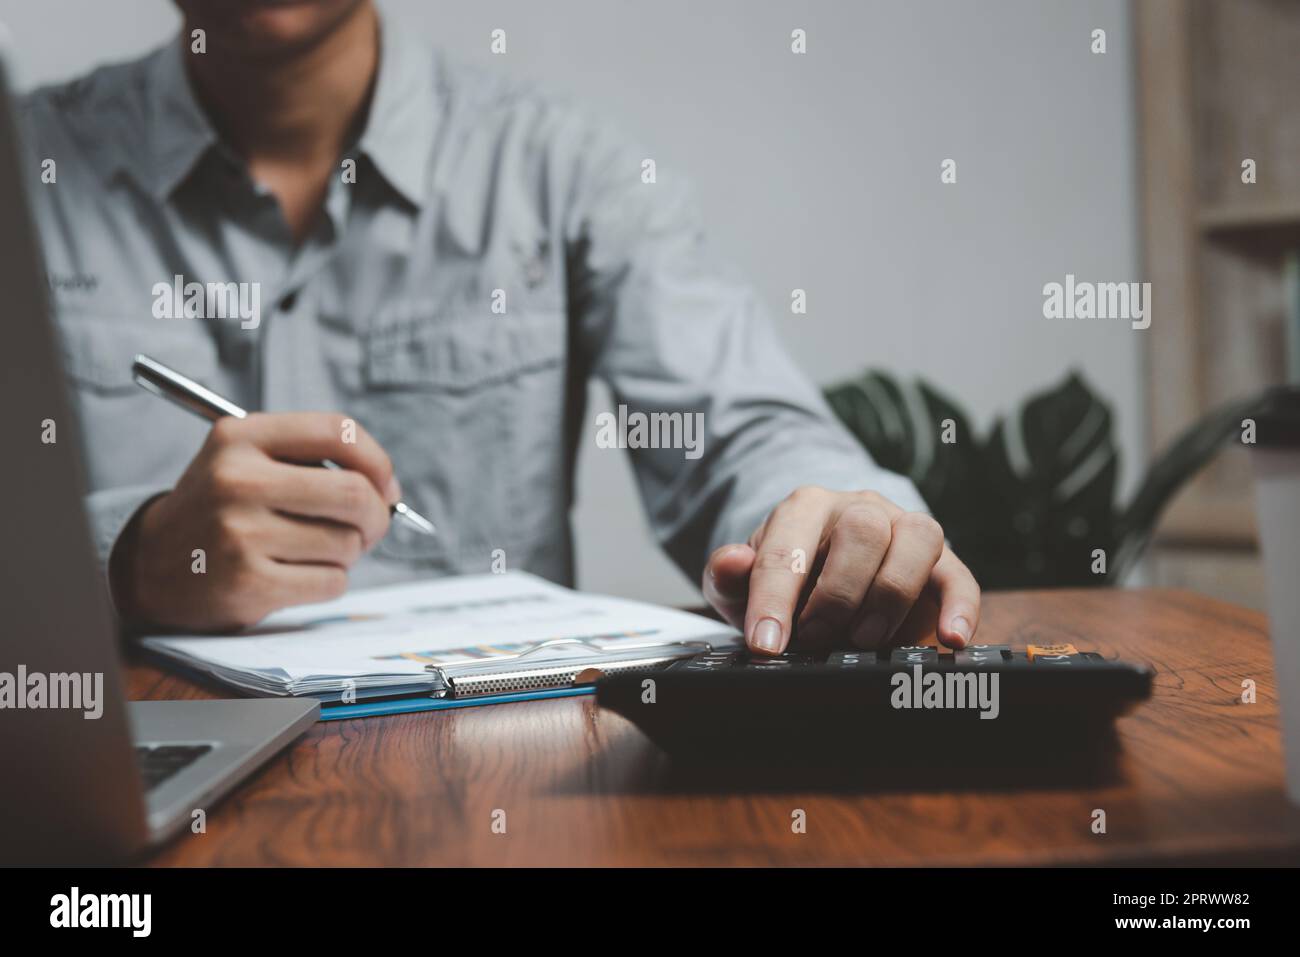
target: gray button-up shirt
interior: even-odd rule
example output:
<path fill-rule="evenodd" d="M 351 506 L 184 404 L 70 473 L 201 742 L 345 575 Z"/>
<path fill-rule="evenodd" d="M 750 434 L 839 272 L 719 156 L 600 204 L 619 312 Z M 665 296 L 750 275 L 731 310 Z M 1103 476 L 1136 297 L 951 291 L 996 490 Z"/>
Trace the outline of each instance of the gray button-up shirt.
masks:
<path fill-rule="evenodd" d="M 255 411 L 338 410 L 360 422 L 389 451 L 408 502 L 438 525 L 437 537 L 423 537 L 399 523 L 353 571 L 353 583 L 372 584 L 432 573 L 486 571 L 500 548 L 509 564 L 567 584 L 573 576 L 569 522 L 576 452 L 600 439 L 601 426 L 583 408 L 588 377 L 604 379 L 635 425 L 636 413 L 702 413 L 703 433 L 697 448 L 635 448 L 630 452 L 653 531 L 685 572 L 696 580 L 712 547 L 748 538 L 772 507 L 799 484 L 877 490 L 905 508 L 924 508 L 910 482 L 876 468 L 782 351 L 751 289 L 727 277 L 709 255 L 695 207 L 679 183 L 645 181 L 642 162 L 649 156 L 567 104 L 477 68 L 457 64 L 385 29 L 377 84 L 365 132 L 332 179 L 318 228 L 296 245 L 274 199 L 220 139 L 191 92 L 179 40 L 145 57 L 30 96 L 23 110 L 35 162 L 32 188 L 89 471 L 89 505 L 102 559 L 140 503 L 171 486 L 202 443 L 206 425 L 136 387 L 129 371 L 134 353 L 148 353 Z M 204 284 L 186 309 L 187 283 Z"/>

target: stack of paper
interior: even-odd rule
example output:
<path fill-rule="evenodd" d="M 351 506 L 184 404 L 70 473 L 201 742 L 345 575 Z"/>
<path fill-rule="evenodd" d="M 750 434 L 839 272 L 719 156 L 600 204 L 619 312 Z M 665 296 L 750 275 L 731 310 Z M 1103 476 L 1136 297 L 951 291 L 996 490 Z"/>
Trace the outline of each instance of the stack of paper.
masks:
<path fill-rule="evenodd" d="M 355 591 L 335 601 L 286 609 L 271 615 L 255 628 L 230 636 L 155 636 L 142 639 L 147 648 L 227 684 L 263 696 L 308 695 L 328 700 L 446 692 L 458 674 L 482 675 L 495 669 L 512 673 L 570 661 L 586 666 L 642 656 L 650 649 L 662 649 L 666 655 L 683 656 L 739 641 L 733 629 L 704 617 L 639 602 L 572 591 L 532 575 L 519 572 L 456 577 Z"/>

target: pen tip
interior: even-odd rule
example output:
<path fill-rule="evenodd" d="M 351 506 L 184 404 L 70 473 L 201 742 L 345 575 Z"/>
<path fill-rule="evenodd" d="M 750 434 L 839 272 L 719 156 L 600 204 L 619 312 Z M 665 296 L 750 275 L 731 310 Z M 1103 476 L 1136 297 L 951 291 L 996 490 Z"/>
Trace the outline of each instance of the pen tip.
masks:
<path fill-rule="evenodd" d="M 393 507 L 393 512 L 404 519 L 414 528 L 427 535 L 434 535 L 436 531 L 435 526 L 429 521 L 404 503 L 398 502 Z"/>

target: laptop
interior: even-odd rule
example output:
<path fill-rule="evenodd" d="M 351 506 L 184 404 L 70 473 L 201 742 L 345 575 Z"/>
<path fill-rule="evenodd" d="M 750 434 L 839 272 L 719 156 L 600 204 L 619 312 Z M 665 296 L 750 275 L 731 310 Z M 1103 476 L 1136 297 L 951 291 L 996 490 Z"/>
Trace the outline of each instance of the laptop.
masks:
<path fill-rule="evenodd" d="M 0 699 L 0 761 L 7 777 L 0 789 L 0 865 L 124 861 L 207 818 L 215 802 L 315 722 L 320 708 L 316 701 L 266 699 L 126 702 L 123 690 L 111 601 L 98 563 L 83 505 L 84 483 L 76 430 L 61 364 L 58 332 L 49 312 L 46 275 L 23 187 L 39 174 L 22 161 L 0 35 L 0 321 L 6 339 L 0 349 Z"/>

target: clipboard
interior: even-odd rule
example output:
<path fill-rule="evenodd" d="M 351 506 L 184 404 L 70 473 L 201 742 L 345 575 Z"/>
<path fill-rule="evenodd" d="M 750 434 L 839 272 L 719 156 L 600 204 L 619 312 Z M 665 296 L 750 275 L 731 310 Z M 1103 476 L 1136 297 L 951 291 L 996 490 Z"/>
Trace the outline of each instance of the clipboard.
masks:
<path fill-rule="evenodd" d="M 361 589 L 329 602 L 282 609 L 253 629 L 226 635 L 153 635 L 140 638 L 141 648 L 247 696 L 311 696 L 322 704 L 323 718 L 391 713 L 523 700 L 528 693 L 546 697 L 583 693 L 577 675 L 592 667 L 602 675 L 651 670 L 740 640 L 735 630 L 704 616 L 620 598 L 576 592 L 524 572 L 454 576 Z"/>
<path fill-rule="evenodd" d="M 320 708 L 319 721 L 325 721 L 473 707 L 522 701 L 590 695 L 594 692 L 594 684 L 532 691 L 525 691 L 460 698 L 440 698 L 429 696 L 383 700 L 330 706 Z"/>
<path fill-rule="evenodd" d="M 636 671 L 651 671 L 682 658 L 714 650 L 715 642 L 705 638 L 665 642 L 648 641 L 611 651 L 583 638 L 569 637 L 541 641 L 518 653 L 498 655 L 488 659 L 452 665 L 430 665 L 425 668 L 440 678 L 450 698 L 459 699 L 571 687 L 580 673 L 595 668 L 605 675 Z M 532 657 L 540 657 L 565 647 L 585 650 L 589 652 L 565 658 L 547 657 L 533 664 L 527 660 Z"/>
<path fill-rule="evenodd" d="M 562 638 L 540 643 L 518 654 L 501 656 L 467 666 L 428 666 L 429 671 L 439 674 L 449 690 L 426 695 L 322 705 L 319 721 L 441 710 L 591 694 L 595 682 L 582 680 L 590 672 L 593 677 L 632 672 L 650 673 L 684 657 L 712 650 L 712 643 L 704 639 L 669 643 L 648 643 L 613 654 L 581 638 Z M 550 659 L 531 667 L 523 659 L 557 645 L 580 645 L 591 649 L 593 654 L 559 662 Z M 502 671 L 501 663 L 516 661 L 517 665 Z"/>

